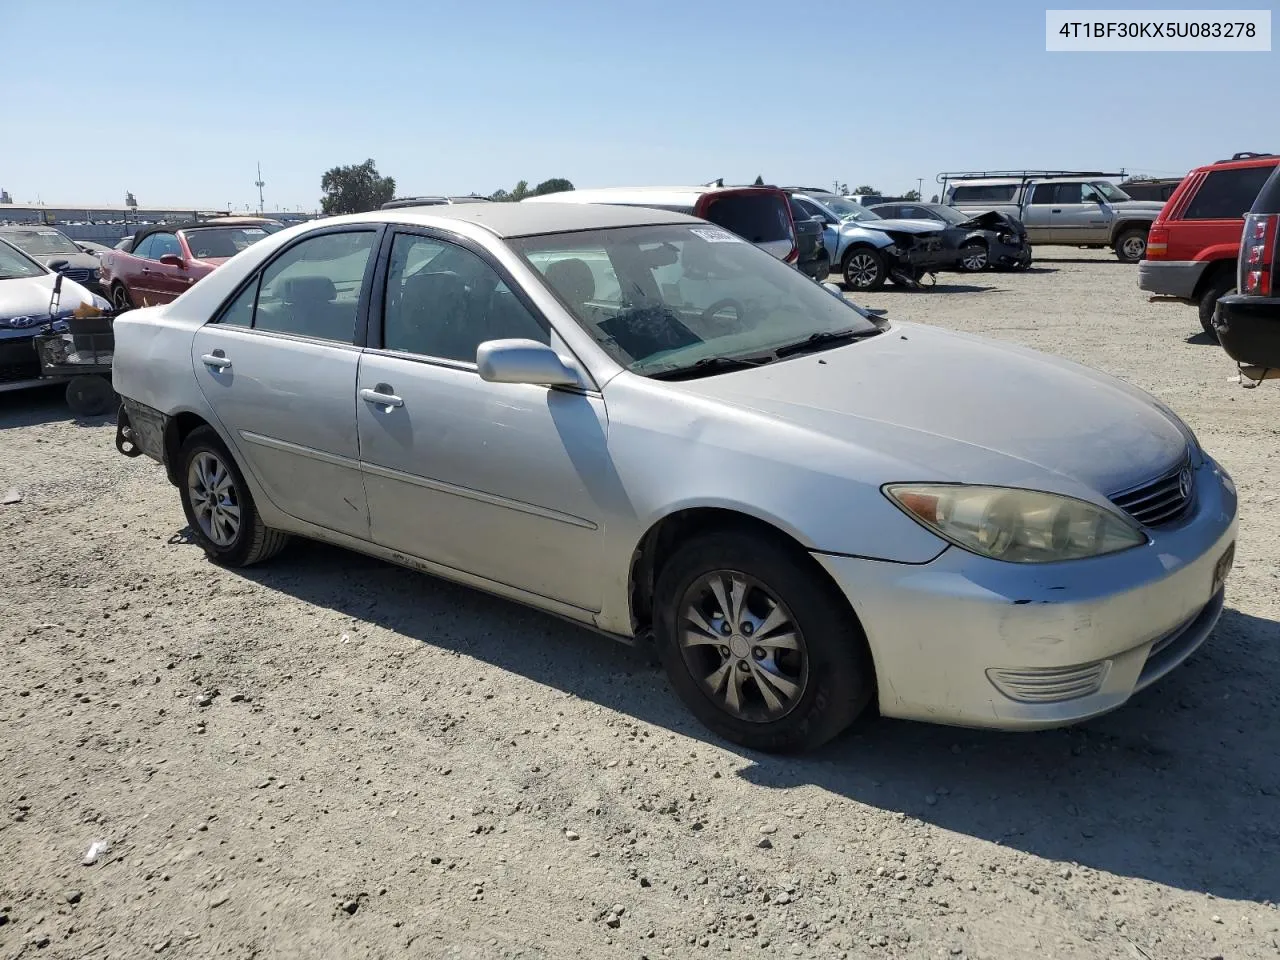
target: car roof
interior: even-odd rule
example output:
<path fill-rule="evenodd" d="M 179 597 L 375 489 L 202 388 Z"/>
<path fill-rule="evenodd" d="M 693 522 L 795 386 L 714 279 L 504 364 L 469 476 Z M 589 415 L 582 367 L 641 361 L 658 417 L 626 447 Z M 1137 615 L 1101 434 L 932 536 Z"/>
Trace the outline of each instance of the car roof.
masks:
<path fill-rule="evenodd" d="M 228 228 L 261 226 L 265 224 L 283 224 L 279 221 L 268 218 L 246 217 L 218 217 L 210 219 L 181 222 L 151 224 L 133 234 L 136 242 L 154 233 L 170 233 L 209 228 Z"/>
<path fill-rule="evenodd" d="M 399 208 L 312 222 L 321 225 L 332 222 L 384 222 L 449 228 L 451 223 L 462 222 L 475 225 L 498 237 L 507 238 L 632 226 L 689 223 L 706 225 L 704 221 L 679 213 L 642 206 L 613 205 L 582 201 L 578 202 L 497 202 L 481 204 L 454 204 Z"/>
<path fill-rule="evenodd" d="M 575 190 L 524 198 L 523 203 L 627 204 L 693 208 L 703 195 L 718 193 L 737 193 L 757 191 L 775 194 L 782 192 L 777 187 L 759 186 L 703 186 L 651 186 L 598 188 Z"/>

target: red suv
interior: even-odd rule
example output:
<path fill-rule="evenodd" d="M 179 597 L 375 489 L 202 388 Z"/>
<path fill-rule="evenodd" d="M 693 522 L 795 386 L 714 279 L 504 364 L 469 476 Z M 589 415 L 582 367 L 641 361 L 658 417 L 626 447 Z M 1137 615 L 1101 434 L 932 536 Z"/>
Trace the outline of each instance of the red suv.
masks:
<path fill-rule="evenodd" d="M 1216 340 L 1212 319 L 1218 299 L 1235 288 L 1240 245 L 1245 216 L 1264 183 L 1280 161 L 1280 154 L 1236 153 L 1232 158 L 1192 170 L 1182 181 L 1163 208 L 1149 232 L 1145 259 L 1139 263 L 1138 287 L 1155 295 L 1152 299 L 1169 299 L 1198 306 L 1202 328 Z"/>

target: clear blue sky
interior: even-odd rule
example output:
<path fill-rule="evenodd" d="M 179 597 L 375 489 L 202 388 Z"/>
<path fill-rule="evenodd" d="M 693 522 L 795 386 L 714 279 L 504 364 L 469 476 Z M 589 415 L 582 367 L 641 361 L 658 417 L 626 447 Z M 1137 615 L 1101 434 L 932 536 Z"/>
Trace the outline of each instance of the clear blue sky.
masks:
<path fill-rule="evenodd" d="M 267 207 L 316 207 L 323 170 L 372 157 L 403 194 L 480 191 L 564 175 L 580 187 L 726 180 L 863 184 L 898 193 L 924 177 L 926 196 L 940 170 L 1015 167 L 1120 168 L 1177 174 L 1239 150 L 1280 150 L 1280 118 L 1274 110 L 1280 59 L 1272 53 L 1049 54 L 1044 51 L 1044 9 L 1071 5 L 1007 0 L 782 4 L 760 0 L 583 0 L 434 2 L 430 0 L 217 0 L 202 5 L 0 0 L 0 41 L 6 51 L 0 183 L 18 201 L 121 203 L 128 188 L 142 204 L 256 205 L 255 162 L 262 161 Z M 1264 3 L 1125 3 L 1125 8 L 1266 8 Z"/>

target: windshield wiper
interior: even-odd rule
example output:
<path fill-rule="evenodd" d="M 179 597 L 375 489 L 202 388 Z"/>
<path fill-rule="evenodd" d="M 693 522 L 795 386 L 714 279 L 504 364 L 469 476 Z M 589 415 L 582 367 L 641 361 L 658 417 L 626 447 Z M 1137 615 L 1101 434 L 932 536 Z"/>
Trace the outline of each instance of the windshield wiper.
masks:
<path fill-rule="evenodd" d="M 777 348 L 774 352 L 776 357 L 784 357 L 824 348 L 835 343 L 848 342 L 877 335 L 882 332 L 880 328 L 863 329 L 859 327 L 836 331 L 823 331 L 812 334 L 804 340 Z"/>
<path fill-rule="evenodd" d="M 663 370 L 649 374 L 649 379 L 670 380 L 688 379 L 711 374 L 755 367 L 771 362 L 776 358 L 771 355 L 763 356 L 735 357 L 714 356 L 701 359 L 689 365 Z"/>

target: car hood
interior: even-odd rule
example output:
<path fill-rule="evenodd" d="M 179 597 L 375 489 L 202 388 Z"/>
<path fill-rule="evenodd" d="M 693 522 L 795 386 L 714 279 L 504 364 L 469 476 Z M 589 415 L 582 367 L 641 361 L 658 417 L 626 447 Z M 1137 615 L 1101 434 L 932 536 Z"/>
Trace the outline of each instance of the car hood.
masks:
<path fill-rule="evenodd" d="M 1004 343 L 912 324 L 896 323 L 877 336 L 834 349 L 717 376 L 679 382 L 682 388 L 892 457 L 901 475 L 873 478 L 875 482 L 920 481 L 980 483 L 1048 490 L 1095 501 L 1156 477 L 1184 457 L 1191 440 L 1171 412 L 1152 397 L 1112 377 L 1068 361 Z"/>
<path fill-rule="evenodd" d="M 929 220 L 901 219 L 881 219 L 875 220 L 848 221 L 843 225 L 847 227 L 858 227 L 886 231 L 891 231 L 915 234 L 926 233 L 932 233 L 940 231 L 944 225 L 937 221 Z"/>
<path fill-rule="evenodd" d="M 39 322 L 34 322 L 15 327 L 7 322 L 14 318 L 48 318 L 53 285 L 56 279 L 54 274 L 46 274 L 38 277 L 0 280 L 0 339 L 7 339 L 19 336 L 30 336 Z M 106 304 L 79 284 L 64 277 L 62 282 L 59 307 L 60 313 L 84 304 Z"/>
<path fill-rule="evenodd" d="M 1127 200 L 1129 201 L 1110 202 L 1110 205 L 1117 210 L 1129 212 L 1137 212 L 1157 214 L 1164 208 L 1165 204 L 1161 201 Z"/>
<path fill-rule="evenodd" d="M 99 268 L 100 262 L 96 256 L 82 252 L 74 253 L 42 255 L 33 257 L 47 267 L 58 261 L 65 261 L 70 267 L 94 270 Z"/>

